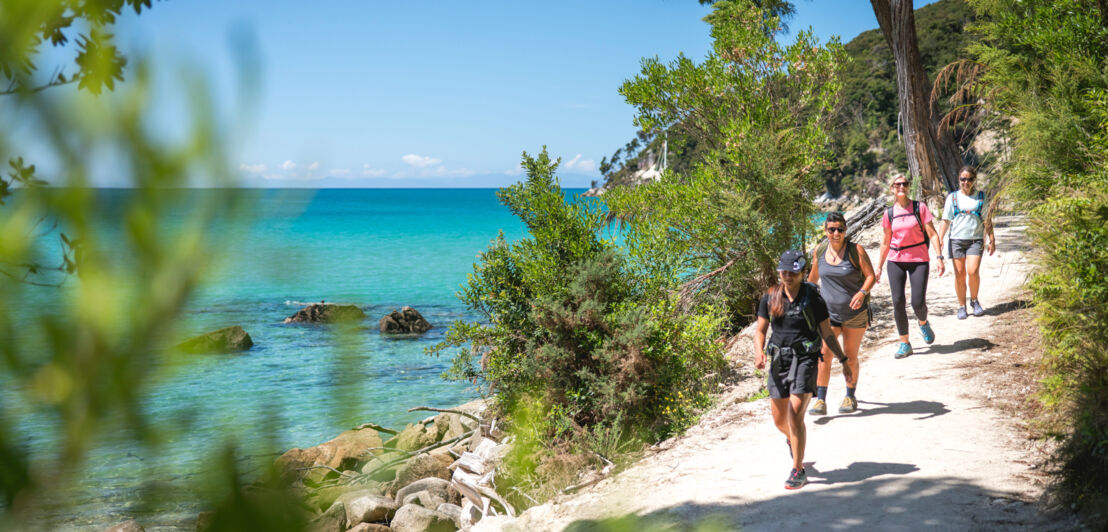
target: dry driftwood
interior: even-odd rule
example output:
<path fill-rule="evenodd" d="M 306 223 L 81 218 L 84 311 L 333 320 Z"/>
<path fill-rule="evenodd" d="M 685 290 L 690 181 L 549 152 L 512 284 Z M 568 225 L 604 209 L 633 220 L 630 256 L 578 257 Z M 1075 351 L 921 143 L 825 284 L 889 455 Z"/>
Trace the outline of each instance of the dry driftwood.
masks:
<path fill-rule="evenodd" d="M 479 423 L 482 421 L 477 417 L 467 412 L 451 409 L 440 409 L 424 406 L 419 407 L 415 407 L 408 410 L 408 412 L 421 411 L 427 411 L 443 413 L 451 413 L 461 415 L 469 418 Z"/>
<path fill-rule="evenodd" d="M 361 430 L 367 428 L 371 428 L 380 432 L 392 435 L 398 434 L 398 431 L 391 429 L 372 423 L 366 423 L 354 428 L 354 430 Z"/>
<path fill-rule="evenodd" d="M 443 446 L 452 444 L 472 435 L 474 431 L 470 431 L 456 437 L 440 441 L 424 448 L 413 451 L 393 450 L 399 452 L 407 453 L 407 456 L 395 459 L 385 463 L 368 473 L 364 473 L 351 477 L 351 482 L 364 483 L 374 475 L 383 470 L 406 461 L 415 456 L 425 453 Z"/>

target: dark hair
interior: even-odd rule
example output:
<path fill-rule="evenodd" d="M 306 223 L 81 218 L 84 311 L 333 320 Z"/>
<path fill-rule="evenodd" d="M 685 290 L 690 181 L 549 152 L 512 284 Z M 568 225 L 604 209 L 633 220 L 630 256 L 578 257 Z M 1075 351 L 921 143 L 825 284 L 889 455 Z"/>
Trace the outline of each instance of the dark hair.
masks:
<path fill-rule="evenodd" d="M 785 307 L 784 286 L 780 281 L 775 285 L 770 287 L 767 293 L 769 297 L 769 313 L 772 318 L 777 318 L 784 315 Z"/>
<path fill-rule="evenodd" d="M 977 178 L 977 171 L 973 166 L 965 165 L 960 168 L 958 172 L 958 177 L 963 173 L 969 173 L 973 178 Z"/>
<path fill-rule="evenodd" d="M 824 223 L 825 229 L 828 223 L 835 223 L 837 222 L 842 224 L 844 231 L 845 231 L 847 227 L 847 223 L 844 215 L 839 211 L 829 213 Z"/>

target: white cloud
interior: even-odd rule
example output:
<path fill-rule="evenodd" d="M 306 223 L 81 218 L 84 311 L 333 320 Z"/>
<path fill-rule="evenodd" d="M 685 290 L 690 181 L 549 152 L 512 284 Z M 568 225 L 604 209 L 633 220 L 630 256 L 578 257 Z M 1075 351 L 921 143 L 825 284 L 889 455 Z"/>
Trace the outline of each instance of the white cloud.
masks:
<path fill-rule="evenodd" d="M 287 160 L 279 166 L 281 168 L 286 171 L 295 169 L 297 165 L 293 161 L 289 160 Z"/>
<path fill-rule="evenodd" d="M 407 164 L 414 167 L 423 168 L 443 162 L 439 159 L 427 156 L 422 156 L 414 154 L 407 154 L 402 157 L 402 161 Z"/>
<path fill-rule="evenodd" d="M 510 169 L 503 172 L 504 175 L 513 176 L 517 176 L 523 174 L 523 167 L 518 163 L 515 167 Z"/>
<path fill-rule="evenodd" d="M 240 171 L 252 174 L 260 174 L 266 171 L 266 164 L 248 164 L 244 163 L 239 166 Z"/>
<path fill-rule="evenodd" d="M 318 161 L 314 161 L 316 162 L 312 162 L 308 167 L 307 166 L 308 170 L 315 170 L 319 168 L 320 167 L 320 163 Z"/>
<path fill-rule="evenodd" d="M 593 172 L 596 168 L 596 164 L 594 160 L 590 159 L 582 159 L 582 154 L 577 154 L 573 159 L 563 164 L 566 169 L 571 169 L 583 172 Z"/>
<path fill-rule="evenodd" d="M 372 168 L 368 163 L 363 165 L 362 175 L 372 177 L 379 177 L 385 175 L 385 170 Z"/>
<path fill-rule="evenodd" d="M 420 174 L 421 177 L 467 177 L 473 175 L 475 172 L 471 170 L 463 168 L 457 169 L 449 169 L 442 165 L 440 165 L 433 169 L 425 169 Z"/>
<path fill-rule="evenodd" d="M 329 171 L 330 176 L 341 177 L 346 177 L 351 174 L 351 170 L 344 168 L 334 168 Z"/>

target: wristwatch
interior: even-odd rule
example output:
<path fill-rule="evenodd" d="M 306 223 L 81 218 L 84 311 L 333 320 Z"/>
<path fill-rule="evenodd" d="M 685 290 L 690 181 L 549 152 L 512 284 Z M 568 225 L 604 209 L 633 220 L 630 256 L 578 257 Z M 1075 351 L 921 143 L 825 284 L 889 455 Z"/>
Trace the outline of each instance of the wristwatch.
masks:
<path fill-rule="evenodd" d="M 942 255 L 937 255 L 936 258 L 941 261 L 942 260 L 944 260 L 944 256 Z"/>
<path fill-rule="evenodd" d="M 868 295 L 868 291 L 864 289 L 859 289 L 858 291 L 862 293 L 864 295 Z"/>

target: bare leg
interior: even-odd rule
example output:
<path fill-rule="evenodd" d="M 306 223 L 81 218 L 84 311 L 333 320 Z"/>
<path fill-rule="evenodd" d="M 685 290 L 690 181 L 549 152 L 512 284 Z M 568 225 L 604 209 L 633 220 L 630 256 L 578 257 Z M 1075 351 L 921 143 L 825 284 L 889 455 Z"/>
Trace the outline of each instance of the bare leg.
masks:
<path fill-rule="evenodd" d="M 977 255 L 968 255 L 965 260 L 965 268 L 968 275 L 968 279 L 970 298 L 976 300 L 977 298 L 980 285 L 980 266 L 982 257 Z"/>
<path fill-rule="evenodd" d="M 818 365 L 817 386 L 825 387 L 829 385 L 832 362 L 834 355 L 826 345 L 822 346 L 821 354 L 821 358 Z M 832 326 L 833 334 L 842 342 L 842 328 Z"/>
<path fill-rule="evenodd" d="M 858 381 L 860 369 L 859 357 L 860 346 L 867 328 L 842 328 L 843 348 L 845 354 L 847 358 L 847 364 L 852 371 L 854 381 L 846 380 L 847 387 L 856 389 Z M 837 335 L 840 330 L 839 328 L 833 328 Z"/>
<path fill-rule="evenodd" d="M 792 443 L 793 453 L 793 468 L 798 469 L 803 468 L 803 460 L 806 442 L 806 428 L 804 423 L 804 419 L 807 406 L 812 394 L 809 393 L 798 395 L 790 395 L 788 402 L 789 411 L 787 416 L 788 424 L 788 428 L 791 434 L 790 439 Z"/>
<path fill-rule="evenodd" d="M 771 398 L 771 412 L 775 426 L 783 434 L 791 441 L 790 433 L 788 423 L 789 403 L 789 399 L 779 399 Z"/>
<path fill-rule="evenodd" d="M 955 290 L 960 307 L 966 307 L 966 285 L 967 263 L 967 258 L 952 258 L 952 263 L 955 275 L 954 276 Z M 975 297 L 976 291 L 971 289 L 971 297 Z"/>

